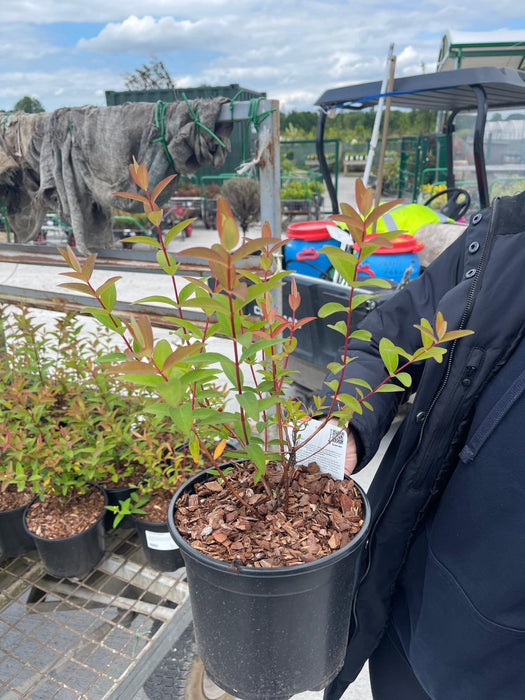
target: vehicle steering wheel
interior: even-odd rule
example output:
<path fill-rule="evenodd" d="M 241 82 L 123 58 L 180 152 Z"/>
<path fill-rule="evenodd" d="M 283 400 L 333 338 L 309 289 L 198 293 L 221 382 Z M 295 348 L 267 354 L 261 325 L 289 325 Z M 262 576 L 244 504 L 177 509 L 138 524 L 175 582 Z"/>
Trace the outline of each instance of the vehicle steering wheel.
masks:
<path fill-rule="evenodd" d="M 468 191 L 464 189 L 453 187 L 455 188 L 448 188 L 437 192 L 424 202 L 424 206 L 428 206 L 432 201 L 443 195 L 449 195 L 446 203 L 440 210 L 441 213 L 448 217 L 457 221 L 460 218 L 464 215 L 470 206 L 471 202 L 471 197 Z M 464 201 L 458 201 L 462 195 L 464 197 Z"/>

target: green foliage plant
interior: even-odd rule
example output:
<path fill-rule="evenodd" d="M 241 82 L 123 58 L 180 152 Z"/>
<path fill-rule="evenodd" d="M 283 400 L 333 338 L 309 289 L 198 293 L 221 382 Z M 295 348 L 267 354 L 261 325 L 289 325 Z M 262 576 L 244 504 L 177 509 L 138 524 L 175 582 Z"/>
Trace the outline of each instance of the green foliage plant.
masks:
<path fill-rule="evenodd" d="M 313 320 L 297 316 L 301 301 L 295 280 L 291 279 L 289 298 L 290 318 L 278 311 L 287 272 L 276 268 L 276 257 L 285 241 L 273 237 L 268 223 L 263 223 L 261 236 L 243 241 L 227 202 L 219 197 L 217 218 L 219 241 L 209 248 L 197 247 L 186 250 L 184 255 L 206 261 L 210 279 L 187 278 L 183 287 L 177 276 L 179 264 L 168 250 L 169 244 L 190 221 L 182 222 L 163 235 L 160 230 L 162 211 L 155 200 L 172 178 L 167 178 L 150 189 L 146 166 L 133 161 L 129 172 L 142 194 L 116 193 L 140 201 L 152 224 L 159 228 L 159 240 L 146 242 L 156 250 L 158 264 L 171 279 L 173 297 L 154 295 L 138 301 L 166 303 L 180 326 L 172 343 L 165 339 L 155 340 L 151 323 L 145 315 L 127 322 L 115 312 L 116 278 L 111 278 L 96 288 L 91 279 L 96 260 L 94 254 L 82 261 L 68 248 L 60 251 L 71 271 L 62 273 L 75 281 L 63 285 L 98 299 L 100 308 L 93 312 L 100 322 L 120 335 L 124 352 L 112 356 L 114 370 L 137 384 L 148 386 L 158 397 L 150 409 L 168 419 L 187 441 L 188 450 L 196 460 L 204 452 L 216 473 L 236 498 L 257 518 L 264 517 L 238 493 L 228 477 L 234 466 L 224 467 L 224 458 L 249 459 L 255 466 L 254 482 L 270 488 L 265 479 L 268 462 L 278 463 L 282 478 L 272 496 L 287 513 L 290 487 L 297 470 L 296 453 L 310 438 L 300 438 L 301 428 L 312 413 L 297 400 L 288 398 L 287 390 L 294 376 L 288 369 L 289 358 L 297 346 L 297 332 Z M 322 319 L 339 316 L 329 327 L 341 334 L 343 351 L 328 367 L 336 377 L 328 383 L 328 397 L 315 397 L 313 415 L 322 416 L 316 433 L 334 419 L 342 431 L 355 413 L 371 410 L 370 397 L 376 393 L 408 390 L 411 384 L 410 365 L 428 360 L 441 362 L 446 351 L 442 345 L 466 335 L 471 331 L 450 331 L 440 313 L 433 324 L 423 318 L 417 326 L 421 337 L 421 346 L 409 352 L 383 337 L 377 346 L 385 367 L 385 377 L 375 388 L 349 372 L 351 338 L 371 342 L 369 332 L 351 329 L 352 311 L 371 297 L 358 291 L 365 286 L 387 287 L 390 283 L 376 279 L 357 280 L 357 269 L 378 247 L 389 246 L 398 231 L 375 236 L 368 235 L 377 219 L 399 202 L 388 202 L 373 208 L 373 191 L 358 180 L 356 188 L 357 210 L 348 204 L 341 204 L 342 213 L 332 218 L 345 224 L 358 250 L 351 252 L 328 245 L 323 250 L 348 287 L 348 304 L 327 303 L 318 311 Z M 199 326 L 187 318 L 187 309 L 201 311 L 206 322 Z M 260 271 L 254 273 L 246 265 L 246 260 L 257 253 Z M 212 344 L 219 338 L 225 340 L 230 351 L 216 350 Z M 251 303 L 256 303 L 261 312 L 257 317 L 250 315 Z M 227 443 L 234 438 L 238 446 L 235 451 L 228 450 Z"/>
<path fill-rule="evenodd" d="M 23 307 L 17 308 L 2 306 L 0 312 L 3 344 L 0 361 L 0 490 L 29 491 L 44 500 L 49 493 L 65 500 L 72 491 L 84 491 L 89 480 L 106 486 L 137 482 L 149 467 L 152 460 L 153 445 L 166 452 L 167 426 L 157 417 L 144 411 L 151 394 L 145 388 L 138 387 L 107 371 L 98 360 L 114 348 L 114 336 L 108 332 L 87 333 L 81 321 L 72 313 L 58 313 L 52 323 L 40 323 L 34 313 Z"/>

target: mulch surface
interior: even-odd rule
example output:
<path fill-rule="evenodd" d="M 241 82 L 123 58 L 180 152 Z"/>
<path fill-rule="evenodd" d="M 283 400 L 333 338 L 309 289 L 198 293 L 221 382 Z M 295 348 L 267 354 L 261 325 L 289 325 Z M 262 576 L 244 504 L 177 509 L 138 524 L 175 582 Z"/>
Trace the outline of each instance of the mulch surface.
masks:
<path fill-rule="evenodd" d="M 6 490 L 0 492 L 0 511 L 6 511 L 15 509 L 26 505 L 34 498 L 34 494 L 29 491 L 18 492 L 15 485 L 9 485 Z"/>
<path fill-rule="evenodd" d="M 137 517 L 149 522 L 167 522 L 168 518 L 168 508 L 176 489 L 172 490 L 159 489 L 151 494 L 151 497 L 147 504 L 143 505 L 144 514 L 139 514 Z"/>
<path fill-rule="evenodd" d="M 237 492 L 257 511 L 260 517 L 256 517 L 232 495 L 227 486 L 216 479 L 195 485 L 195 493 L 185 493 L 178 503 L 174 518 L 180 534 L 196 549 L 213 558 L 236 564 L 265 568 L 287 566 L 314 561 L 339 549 L 351 541 L 360 530 L 364 521 L 362 500 L 353 480 L 334 480 L 330 475 L 321 473 L 315 464 L 300 468 L 290 486 L 289 510 L 286 515 L 282 504 L 272 496 L 282 477 L 279 465 L 269 465 L 266 477 L 268 489 L 264 487 L 261 480 L 255 487 L 253 483 L 254 467 L 248 463 L 236 466 L 228 476 Z"/>
<path fill-rule="evenodd" d="M 32 533 L 44 538 L 55 539 L 69 537 L 80 533 L 87 529 L 98 520 L 104 509 L 104 497 L 99 490 L 92 487 L 85 494 L 80 494 L 76 491 L 66 498 L 48 495 L 44 501 L 37 500 L 28 510 L 26 520 L 28 528 Z"/>

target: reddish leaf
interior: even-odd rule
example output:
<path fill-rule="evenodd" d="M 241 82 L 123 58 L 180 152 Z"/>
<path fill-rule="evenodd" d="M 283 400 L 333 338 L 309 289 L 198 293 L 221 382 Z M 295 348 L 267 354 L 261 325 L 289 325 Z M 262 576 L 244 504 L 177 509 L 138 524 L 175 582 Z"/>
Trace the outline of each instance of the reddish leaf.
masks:
<path fill-rule="evenodd" d="M 158 197 L 161 193 L 172 180 L 178 176 L 174 174 L 165 178 L 158 183 L 157 184 L 152 191 L 151 195 L 151 199 L 154 203 Z"/>
<path fill-rule="evenodd" d="M 134 200 L 143 202 L 145 204 L 149 203 L 148 202 L 147 198 L 144 196 L 139 194 L 127 192 L 113 192 L 112 195 L 115 196 L 132 199 Z"/>
<path fill-rule="evenodd" d="M 373 188 L 366 188 L 361 178 L 356 180 L 356 200 L 358 207 L 359 211 L 361 215 L 366 217 L 369 213 L 373 205 Z"/>
<path fill-rule="evenodd" d="M 291 291 L 288 298 L 290 307 L 292 311 L 296 311 L 300 306 L 301 298 L 299 291 L 298 293 L 297 285 L 296 281 L 294 277 L 292 277 L 291 282 Z"/>

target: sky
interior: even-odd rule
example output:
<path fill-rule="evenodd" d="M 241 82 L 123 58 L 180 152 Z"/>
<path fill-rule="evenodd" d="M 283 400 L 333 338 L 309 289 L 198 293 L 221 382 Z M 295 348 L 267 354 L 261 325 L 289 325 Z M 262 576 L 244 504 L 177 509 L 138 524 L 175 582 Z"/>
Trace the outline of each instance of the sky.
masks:
<path fill-rule="evenodd" d="M 244 88 L 267 93 L 268 98 L 280 100 L 281 111 L 314 109 L 315 101 L 327 88 L 382 79 L 390 43 L 394 43 L 397 76 L 434 71 L 443 34 L 448 31 L 525 30 L 525 6 L 515 0 L 482 0 L 452 4 L 442 0 L 255 0 L 4 0 L 0 28 L 0 109 L 9 110 L 25 95 L 38 98 L 46 110 L 85 105 L 105 106 L 105 90 L 124 90 L 125 75 L 155 58 L 163 62 L 178 88 L 238 83 Z"/>

